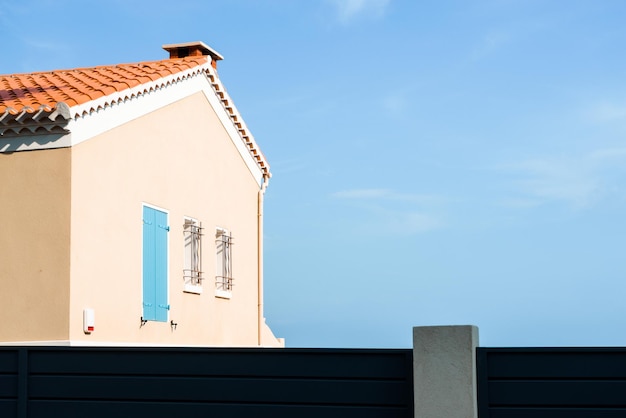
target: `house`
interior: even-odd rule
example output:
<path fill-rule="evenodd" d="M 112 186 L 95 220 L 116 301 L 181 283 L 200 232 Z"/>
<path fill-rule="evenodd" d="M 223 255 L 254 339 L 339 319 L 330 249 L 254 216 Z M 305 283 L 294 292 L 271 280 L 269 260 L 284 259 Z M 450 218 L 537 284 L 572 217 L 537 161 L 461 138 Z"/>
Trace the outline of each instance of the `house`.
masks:
<path fill-rule="evenodd" d="M 284 346 L 283 340 L 274 337 L 263 316 L 263 198 L 270 176 L 270 166 L 221 83 L 216 64 L 223 57 L 202 42 L 163 45 L 170 58 L 157 61 L 0 76 L 0 344 L 196 346 Z"/>

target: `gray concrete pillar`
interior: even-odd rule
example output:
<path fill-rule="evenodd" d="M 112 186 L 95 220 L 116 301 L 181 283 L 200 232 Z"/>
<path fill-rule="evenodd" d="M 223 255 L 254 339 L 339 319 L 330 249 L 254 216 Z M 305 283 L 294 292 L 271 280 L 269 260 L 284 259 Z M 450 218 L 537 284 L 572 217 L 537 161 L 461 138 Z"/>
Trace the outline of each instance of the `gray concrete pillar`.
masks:
<path fill-rule="evenodd" d="M 476 363 L 475 351 L 478 344 L 478 327 L 469 326 L 441 326 L 413 327 L 414 379 L 414 404 L 415 418 L 477 418 Z"/>

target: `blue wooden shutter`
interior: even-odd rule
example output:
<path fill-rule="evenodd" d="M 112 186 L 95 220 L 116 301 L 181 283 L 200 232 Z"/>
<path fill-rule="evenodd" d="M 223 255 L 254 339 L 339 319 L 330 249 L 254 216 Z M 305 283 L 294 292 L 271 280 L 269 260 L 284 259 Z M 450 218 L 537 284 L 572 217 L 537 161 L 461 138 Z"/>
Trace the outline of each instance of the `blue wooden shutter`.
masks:
<path fill-rule="evenodd" d="M 167 235 L 169 228 L 167 221 L 167 214 L 158 210 L 144 206 L 143 211 L 143 319 L 147 320 L 162 321 L 167 321 L 167 312 L 169 308 L 167 301 L 167 274 L 168 264 L 167 241 Z"/>
<path fill-rule="evenodd" d="M 156 314 L 156 321 L 167 321 L 169 307 L 167 295 L 167 272 L 168 268 L 167 235 L 169 231 L 168 221 L 166 213 L 157 210 L 155 214 L 156 224 L 156 243 L 155 278 L 156 290 L 155 294 Z"/>

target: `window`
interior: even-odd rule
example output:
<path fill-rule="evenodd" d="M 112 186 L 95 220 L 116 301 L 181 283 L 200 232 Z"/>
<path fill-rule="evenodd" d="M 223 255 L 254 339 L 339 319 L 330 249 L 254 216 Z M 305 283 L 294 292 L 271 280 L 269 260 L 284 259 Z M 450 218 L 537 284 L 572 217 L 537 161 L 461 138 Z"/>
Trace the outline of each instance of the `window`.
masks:
<path fill-rule="evenodd" d="M 230 298 L 232 293 L 233 284 L 232 269 L 232 254 L 231 250 L 232 244 L 232 237 L 228 231 L 221 228 L 217 228 L 216 233 L 216 296 L 226 298 Z"/>
<path fill-rule="evenodd" d="M 143 276 L 143 320 L 166 322 L 169 308 L 167 294 L 168 246 L 168 233 L 170 229 L 168 225 L 168 217 L 167 212 L 143 205 L 143 252 L 142 256 Z"/>
<path fill-rule="evenodd" d="M 202 289 L 201 286 L 202 282 L 201 255 L 201 244 L 202 228 L 199 222 L 192 218 L 185 218 L 183 230 L 184 238 L 184 265 L 183 269 L 184 287 L 184 291 L 190 293 L 195 293 L 200 294 Z"/>

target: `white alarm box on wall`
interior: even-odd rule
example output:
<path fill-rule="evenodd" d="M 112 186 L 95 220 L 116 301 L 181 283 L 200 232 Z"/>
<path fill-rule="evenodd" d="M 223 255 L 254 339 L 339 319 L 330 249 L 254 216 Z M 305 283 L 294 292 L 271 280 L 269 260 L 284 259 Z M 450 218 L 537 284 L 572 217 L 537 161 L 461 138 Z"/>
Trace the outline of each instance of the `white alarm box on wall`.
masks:
<path fill-rule="evenodd" d="M 83 314 L 83 327 L 85 334 L 89 334 L 95 330 L 95 314 L 93 309 L 84 309 Z"/>

